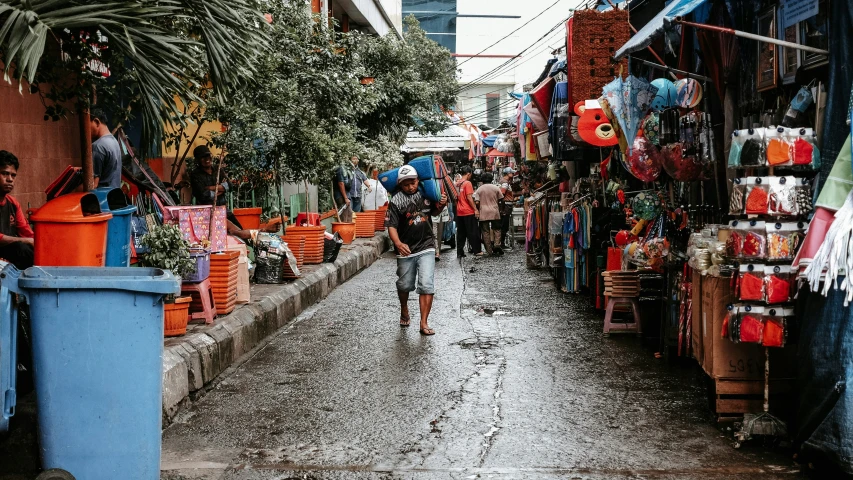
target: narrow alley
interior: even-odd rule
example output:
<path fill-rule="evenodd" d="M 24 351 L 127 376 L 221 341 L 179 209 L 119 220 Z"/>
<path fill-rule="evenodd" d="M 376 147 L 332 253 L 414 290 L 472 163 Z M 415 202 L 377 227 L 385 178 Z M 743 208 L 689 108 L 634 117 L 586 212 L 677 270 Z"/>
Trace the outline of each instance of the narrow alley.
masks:
<path fill-rule="evenodd" d="M 524 269 L 521 251 L 502 258 L 466 259 L 462 266 L 450 255 L 436 266 L 437 297 L 431 321 L 438 335 L 423 338 L 415 327 L 398 328 L 393 255 L 388 254 L 261 345 L 164 431 L 162 466 L 163 479 L 408 478 L 609 478 L 801 478 L 789 452 L 765 447 L 733 449 L 729 435 L 713 425 L 698 369 L 657 360 L 632 337 L 601 338 L 601 318 L 580 299 L 558 292 L 545 272 Z"/>

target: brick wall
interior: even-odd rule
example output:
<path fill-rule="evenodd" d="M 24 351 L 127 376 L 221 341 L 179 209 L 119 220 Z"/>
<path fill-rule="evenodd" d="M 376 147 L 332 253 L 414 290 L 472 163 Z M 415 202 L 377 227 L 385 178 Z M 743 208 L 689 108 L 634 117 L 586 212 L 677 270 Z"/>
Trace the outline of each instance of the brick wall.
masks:
<path fill-rule="evenodd" d="M 68 165 L 80 166 L 79 130 L 77 117 L 72 115 L 57 122 L 43 120 L 44 108 L 37 95 L 28 94 L 28 85 L 24 84 L 23 93 L 18 93 L 18 84 L 14 81 L 10 84 L 0 79 L 0 149 L 9 151 L 17 156 L 21 164 L 13 194 L 25 209 L 28 204 L 34 207 L 40 206 L 46 201 L 44 190 Z"/>

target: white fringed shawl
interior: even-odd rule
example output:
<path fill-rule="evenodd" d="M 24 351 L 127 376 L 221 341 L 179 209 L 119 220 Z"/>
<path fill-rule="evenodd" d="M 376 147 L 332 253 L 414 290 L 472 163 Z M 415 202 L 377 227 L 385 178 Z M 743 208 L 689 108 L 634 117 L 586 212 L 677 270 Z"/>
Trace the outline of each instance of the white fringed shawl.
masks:
<path fill-rule="evenodd" d="M 805 270 L 805 274 L 813 292 L 821 290 L 821 294 L 826 296 L 832 284 L 835 288 L 846 292 L 844 307 L 848 306 L 853 299 L 853 245 L 851 238 L 853 234 L 853 190 L 848 195 L 843 206 L 835 213 L 835 218 L 813 260 Z M 819 286 L 825 271 L 825 276 L 823 288 Z M 845 275 L 839 284 L 839 274 Z"/>

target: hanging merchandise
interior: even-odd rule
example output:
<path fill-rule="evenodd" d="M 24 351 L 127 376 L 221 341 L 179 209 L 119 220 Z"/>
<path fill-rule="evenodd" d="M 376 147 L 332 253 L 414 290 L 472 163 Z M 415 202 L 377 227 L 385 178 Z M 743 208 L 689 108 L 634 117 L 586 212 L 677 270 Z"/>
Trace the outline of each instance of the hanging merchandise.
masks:
<path fill-rule="evenodd" d="M 764 266 L 764 275 L 766 298 L 767 303 L 772 304 L 787 303 L 792 299 L 792 295 L 794 291 L 795 279 L 790 265 L 778 265 L 774 266 Z"/>
<path fill-rule="evenodd" d="M 817 138 L 813 128 L 801 128 L 799 129 L 788 129 L 789 140 L 792 145 L 792 164 L 796 166 L 810 168 L 816 170 L 820 169 L 820 152 L 816 144 Z"/>
<path fill-rule="evenodd" d="M 667 78 L 659 78 L 652 80 L 651 84 L 659 89 L 658 90 L 650 107 L 656 112 L 661 112 L 668 108 L 676 106 L 677 92 L 675 84 Z"/>
<path fill-rule="evenodd" d="M 731 148 L 728 163 L 729 168 L 764 166 L 764 129 L 748 129 L 735 131 L 732 134 Z"/>
<path fill-rule="evenodd" d="M 680 114 L 677 108 L 669 108 L 659 114 L 660 134 L 660 144 L 665 145 L 675 143 L 679 141 L 680 125 Z"/>
<path fill-rule="evenodd" d="M 745 221 L 734 220 L 729 223 L 728 229 L 729 235 L 726 239 L 725 253 L 727 257 L 734 259 L 741 257 L 742 253 L 744 238 L 746 234 L 746 226 L 749 224 Z"/>
<path fill-rule="evenodd" d="M 764 221 L 758 221 L 752 220 L 744 228 L 743 242 L 741 250 L 741 257 L 748 260 L 764 259 L 766 255 L 766 225 Z"/>
<path fill-rule="evenodd" d="M 582 109 L 582 113 L 578 122 L 578 133 L 582 140 L 591 145 L 599 147 L 615 146 L 619 141 L 615 131 L 600 105 L 594 100 L 589 100 L 586 107 Z M 590 108 L 593 102 L 599 108 Z"/>
<path fill-rule="evenodd" d="M 647 231 L 646 235 L 640 245 L 645 256 L 648 260 L 647 266 L 659 270 L 663 267 L 664 259 L 669 255 L 670 247 L 670 243 L 667 237 L 667 231 L 668 217 L 665 213 L 661 213 L 655 220 Z"/>
<path fill-rule="evenodd" d="M 661 155 L 659 150 L 644 136 L 641 130 L 635 138 L 632 147 L 627 155 L 619 155 L 623 162 L 623 166 L 636 178 L 644 182 L 653 182 L 659 177 L 662 167 Z"/>
<path fill-rule="evenodd" d="M 627 71 L 627 59 L 623 58 L 618 64 L 614 65 L 612 61 L 613 52 L 628 41 L 631 36 L 628 10 L 612 9 L 603 12 L 596 9 L 586 9 L 574 11 L 571 29 L 571 63 L 570 67 L 571 101 L 573 103 L 598 96 L 603 86 L 612 80 L 618 70 Z"/>
<path fill-rule="evenodd" d="M 764 326 L 763 321 L 763 316 L 765 308 L 761 306 L 746 305 L 738 309 L 738 318 L 736 330 L 736 341 L 743 343 L 762 343 Z"/>
<path fill-rule="evenodd" d="M 804 178 L 796 178 L 795 187 L 796 192 L 797 210 L 800 214 L 804 214 L 813 210 L 813 195 L 812 182 Z"/>
<path fill-rule="evenodd" d="M 531 103 L 538 111 L 541 117 L 547 119 L 550 115 L 554 91 L 556 80 L 552 77 L 548 77 L 532 90 L 529 93 L 531 99 Z"/>
<path fill-rule="evenodd" d="M 769 128 L 765 129 L 765 148 L 767 163 L 769 167 L 784 166 L 788 166 L 793 164 L 792 152 L 793 148 L 793 144 L 789 142 L 789 136 L 785 127 L 778 127 L 776 128 Z"/>
<path fill-rule="evenodd" d="M 652 101 L 658 89 L 645 80 L 630 75 L 624 80 L 618 77 L 603 88 L 603 97 L 607 102 L 620 127 L 627 141 L 635 139 L 640 123 L 649 109 Z M 628 151 L 632 150 L 632 145 L 628 145 Z"/>
<path fill-rule="evenodd" d="M 650 191 L 646 192 L 640 192 L 631 200 L 631 206 L 634 214 L 638 219 L 648 221 L 656 218 L 661 212 L 663 208 L 663 203 L 660 197 L 657 193 Z"/>
<path fill-rule="evenodd" d="M 768 182 L 765 182 L 765 178 L 761 177 L 747 177 L 747 187 L 745 207 L 745 213 L 749 215 L 762 215 L 768 213 L 769 187 Z"/>
<path fill-rule="evenodd" d="M 682 108 L 695 108 L 702 101 L 703 91 L 701 84 L 697 80 L 690 78 L 686 79 L 682 79 L 675 82 L 676 96 L 676 104 Z"/>
<path fill-rule="evenodd" d="M 709 179 L 712 175 L 713 164 L 709 162 L 703 162 L 695 156 L 686 155 L 684 152 L 684 146 L 680 143 L 671 143 L 664 146 L 661 150 L 661 161 L 663 169 L 674 179 L 681 182 L 695 181 Z"/>
<path fill-rule="evenodd" d="M 742 301 L 753 301 L 760 302 L 764 301 L 765 296 L 764 281 L 764 265 L 758 264 L 744 264 L 739 267 L 738 288 L 739 293 L 738 298 Z"/>
<path fill-rule="evenodd" d="M 745 203 L 747 187 L 746 182 L 746 178 L 735 178 L 729 181 L 731 193 L 729 207 L 729 214 L 735 216 L 744 214 L 745 210 Z"/>
<path fill-rule="evenodd" d="M 641 127 L 643 134 L 649 142 L 656 146 L 660 146 L 660 114 L 656 112 L 650 112 L 641 123 Z"/>
<path fill-rule="evenodd" d="M 793 259 L 804 237 L 805 224 L 802 222 L 788 222 L 784 223 L 779 222 L 775 223 L 767 223 L 766 229 L 767 235 L 767 260 L 789 260 Z"/>
<path fill-rule="evenodd" d="M 769 306 L 765 308 L 763 337 L 762 344 L 765 347 L 784 347 L 787 343 L 788 326 L 795 318 L 795 313 L 793 308 L 787 308 L 780 306 Z"/>
<path fill-rule="evenodd" d="M 798 214 L 796 186 L 796 178 L 792 176 L 787 176 L 783 177 L 766 177 L 769 184 L 769 192 L 767 213 L 771 215 L 782 216 L 793 216 Z"/>

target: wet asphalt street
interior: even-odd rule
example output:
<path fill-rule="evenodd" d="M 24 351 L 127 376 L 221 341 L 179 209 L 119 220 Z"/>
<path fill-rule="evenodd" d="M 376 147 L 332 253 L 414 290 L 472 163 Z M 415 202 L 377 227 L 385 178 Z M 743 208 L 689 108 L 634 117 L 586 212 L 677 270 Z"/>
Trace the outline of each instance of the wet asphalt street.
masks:
<path fill-rule="evenodd" d="M 502 258 L 466 259 L 462 267 L 448 251 L 436 271 L 437 294 L 431 321 L 438 335 L 423 338 L 415 327 L 400 329 L 395 288 L 395 261 L 391 253 L 335 291 L 330 296 L 281 330 L 163 432 L 163 479 L 355 479 L 694 478 L 802 478 L 789 453 L 757 445 L 734 450 L 727 435 L 712 423 L 705 389 L 695 368 L 659 361 L 633 337 L 601 338 L 601 316 L 588 307 L 587 299 L 558 292 L 545 271 L 527 271 L 521 251 Z M 412 319 L 417 318 L 417 301 L 412 297 Z"/>

